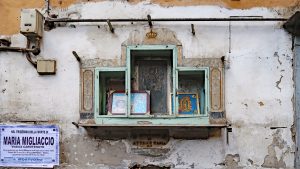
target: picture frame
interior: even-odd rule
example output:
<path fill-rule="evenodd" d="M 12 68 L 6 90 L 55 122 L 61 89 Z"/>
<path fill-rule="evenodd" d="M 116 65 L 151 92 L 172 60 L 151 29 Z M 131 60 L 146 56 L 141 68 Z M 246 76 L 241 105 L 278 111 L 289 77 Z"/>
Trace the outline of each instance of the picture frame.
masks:
<path fill-rule="evenodd" d="M 199 115 L 200 113 L 199 98 L 197 93 L 178 93 L 178 114 L 181 115 Z M 173 101 L 172 103 L 172 111 L 173 109 Z"/>
<path fill-rule="evenodd" d="M 133 91 L 131 94 L 131 114 L 134 115 L 145 115 L 150 114 L 150 91 Z"/>
<path fill-rule="evenodd" d="M 113 91 L 109 91 L 108 96 L 108 106 L 107 104 L 108 115 L 125 115 L 127 111 L 127 97 L 125 93 L 126 92 L 121 91 L 117 91 L 111 90 Z"/>
<path fill-rule="evenodd" d="M 131 110 L 130 114 L 133 115 L 145 115 L 150 114 L 150 91 L 132 91 L 131 94 Z M 108 111 L 108 115 L 125 115 L 127 112 L 127 96 L 124 91 L 111 91 L 109 92 Z"/>

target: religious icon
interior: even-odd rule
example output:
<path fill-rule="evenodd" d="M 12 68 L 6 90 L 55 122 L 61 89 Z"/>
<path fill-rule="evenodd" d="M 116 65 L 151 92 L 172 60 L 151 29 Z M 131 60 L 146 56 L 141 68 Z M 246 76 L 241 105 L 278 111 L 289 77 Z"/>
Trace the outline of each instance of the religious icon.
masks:
<path fill-rule="evenodd" d="M 188 115 L 199 114 L 200 112 L 199 105 L 199 101 L 198 94 L 194 93 L 179 93 L 178 96 L 178 104 L 179 102 L 178 109 L 178 113 L 182 115 Z"/>

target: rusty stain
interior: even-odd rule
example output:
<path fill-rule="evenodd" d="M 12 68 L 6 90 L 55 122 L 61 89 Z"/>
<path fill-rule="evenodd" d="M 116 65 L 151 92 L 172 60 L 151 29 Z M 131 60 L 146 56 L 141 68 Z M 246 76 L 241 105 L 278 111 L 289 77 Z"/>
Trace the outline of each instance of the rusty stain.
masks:
<path fill-rule="evenodd" d="M 222 136 L 222 130 L 219 128 L 211 128 L 210 130 L 209 128 L 209 132 L 208 135 L 209 133 L 209 138 L 216 137 L 217 138 Z"/>
<path fill-rule="evenodd" d="M 279 87 L 280 82 L 281 83 L 283 76 L 284 75 L 281 75 L 279 80 L 276 82 L 276 86 L 280 91 L 281 93 L 281 87 Z"/>
<path fill-rule="evenodd" d="M 264 103 L 261 101 L 260 101 L 258 103 L 260 106 L 264 106 Z"/>

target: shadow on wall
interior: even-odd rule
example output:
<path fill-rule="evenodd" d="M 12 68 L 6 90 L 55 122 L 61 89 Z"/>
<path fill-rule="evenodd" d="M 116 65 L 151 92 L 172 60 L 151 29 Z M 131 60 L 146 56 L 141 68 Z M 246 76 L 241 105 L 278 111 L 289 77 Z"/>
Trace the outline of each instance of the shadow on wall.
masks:
<path fill-rule="evenodd" d="M 171 167 L 169 166 L 164 166 L 150 165 L 145 165 L 145 166 L 138 164 L 136 164 L 131 167 L 128 168 L 131 169 L 171 169 Z"/>

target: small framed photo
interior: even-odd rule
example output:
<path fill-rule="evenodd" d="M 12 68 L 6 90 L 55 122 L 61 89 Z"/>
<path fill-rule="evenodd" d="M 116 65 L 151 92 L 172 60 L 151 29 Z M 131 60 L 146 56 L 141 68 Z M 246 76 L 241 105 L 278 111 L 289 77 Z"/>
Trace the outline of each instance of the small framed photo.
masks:
<path fill-rule="evenodd" d="M 143 115 L 150 114 L 150 92 L 148 91 L 132 91 L 131 94 L 131 114 L 134 115 Z M 127 96 L 124 91 L 110 91 L 109 93 L 108 112 L 109 115 L 125 115 L 127 112 Z"/>
<path fill-rule="evenodd" d="M 108 110 L 108 114 L 113 115 L 125 115 L 127 111 L 127 97 L 125 93 L 126 92 L 110 91 L 109 93 Z"/>
<path fill-rule="evenodd" d="M 131 114 L 136 115 L 143 115 L 150 114 L 150 91 L 133 91 L 131 94 Z"/>
<path fill-rule="evenodd" d="M 181 115 L 191 115 L 200 114 L 199 102 L 199 98 L 197 93 L 178 93 L 178 114 Z"/>

